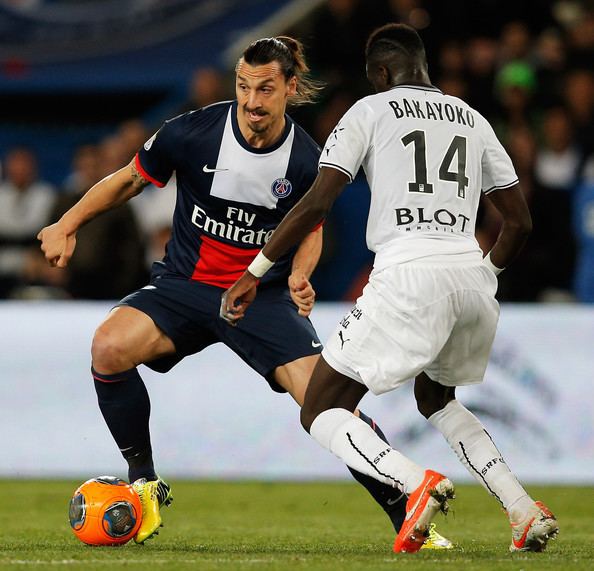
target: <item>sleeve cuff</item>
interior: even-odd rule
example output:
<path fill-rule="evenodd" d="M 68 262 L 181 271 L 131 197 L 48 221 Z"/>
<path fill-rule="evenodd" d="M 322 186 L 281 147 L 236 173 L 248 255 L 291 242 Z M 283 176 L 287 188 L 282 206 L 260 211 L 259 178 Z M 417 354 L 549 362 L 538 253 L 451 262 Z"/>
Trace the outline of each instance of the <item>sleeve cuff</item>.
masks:
<path fill-rule="evenodd" d="M 135 165 L 140 174 L 147 180 L 159 188 L 163 188 L 166 184 L 166 183 L 160 181 L 148 174 L 140 162 L 139 156 L 138 152 L 135 156 Z"/>
<path fill-rule="evenodd" d="M 354 176 L 346 169 L 340 166 L 333 163 L 319 161 L 319 168 L 324 167 L 328 167 L 333 168 L 340 171 L 349 177 L 349 182 L 352 182 L 354 180 Z"/>

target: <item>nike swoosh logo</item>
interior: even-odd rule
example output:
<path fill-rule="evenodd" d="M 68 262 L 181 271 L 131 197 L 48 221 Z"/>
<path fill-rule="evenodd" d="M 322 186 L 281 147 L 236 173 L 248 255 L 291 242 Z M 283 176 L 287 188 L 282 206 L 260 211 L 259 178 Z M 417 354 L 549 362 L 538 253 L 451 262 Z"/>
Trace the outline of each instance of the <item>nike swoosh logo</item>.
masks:
<path fill-rule="evenodd" d="M 220 172 L 224 171 L 228 171 L 229 169 L 222 168 L 224 169 L 218 168 L 209 168 L 206 163 L 203 167 L 203 172 L 208 173 Z"/>
<path fill-rule="evenodd" d="M 534 521 L 536 517 L 535 515 L 529 522 L 528 522 L 522 535 L 519 540 L 516 540 L 516 539 L 512 537 L 512 541 L 514 545 L 517 549 L 522 549 L 525 545 L 526 539 L 531 526 Z"/>
<path fill-rule="evenodd" d="M 321 344 L 323 343 L 317 343 L 312 340 L 311 343 L 311 344 L 313 348 L 317 348 L 323 345 Z"/>
<path fill-rule="evenodd" d="M 405 521 L 409 520 L 414 514 L 419 504 L 423 498 L 425 491 L 430 484 L 432 480 L 428 480 L 422 490 L 417 500 L 413 506 L 412 509 L 407 512 L 405 519 Z"/>
<path fill-rule="evenodd" d="M 386 500 L 386 502 L 389 506 L 393 506 L 394 505 L 399 501 L 402 496 L 394 499 L 390 499 Z"/>

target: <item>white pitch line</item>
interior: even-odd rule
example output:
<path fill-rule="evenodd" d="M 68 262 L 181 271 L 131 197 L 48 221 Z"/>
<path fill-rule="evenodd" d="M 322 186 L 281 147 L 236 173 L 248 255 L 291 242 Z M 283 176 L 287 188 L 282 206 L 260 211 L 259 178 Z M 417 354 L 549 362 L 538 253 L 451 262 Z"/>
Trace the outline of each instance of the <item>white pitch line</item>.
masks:
<path fill-rule="evenodd" d="M 221 558 L 197 558 L 193 559 L 155 559 L 151 558 L 143 559 L 132 559 L 128 558 L 120 559 L 113 559 L 109 558 L 101 559 L 75 559 L 53 560 L 36 560 L 16 559 L 0 560 L 0 565 L 10 564 L 15 565 L 60 565 L 91 564 L 121 564 L 125 565 L 134 564 L 148 564 L 167 565 L 173 563 L 186 563 L 195 564 L 200 562 L 207 563 L 223 563 L 254 564 L 275 562 L 273 558 L 269 559 L 243 559 Z"/>

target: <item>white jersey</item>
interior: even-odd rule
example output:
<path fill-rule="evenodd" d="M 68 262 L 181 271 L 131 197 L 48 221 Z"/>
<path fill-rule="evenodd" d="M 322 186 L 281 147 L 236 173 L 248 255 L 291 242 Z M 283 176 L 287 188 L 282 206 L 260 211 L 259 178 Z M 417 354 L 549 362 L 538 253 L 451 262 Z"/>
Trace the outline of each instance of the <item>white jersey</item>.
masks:
<path fill-rule="evenodd" d="M 353 179 L 362 165 L 371 190 L 371 203 L 367 226 L 367 245 L 376 255 L 374 267 L 378 270 L 390 265 L 424 258 L 428 261 L 451 260 L 452 255 L 463 258 L 480 260 L 481 252 L 474 235 L 480 194 L 510 187 L 519 182 L 512 163 L 486 119 L 460 99 L 446 95 L 434 87 L 399 85 L 390 90 L 363 98 L 350 108 L 329 137 L 318 165 L 339 169 Z"/>

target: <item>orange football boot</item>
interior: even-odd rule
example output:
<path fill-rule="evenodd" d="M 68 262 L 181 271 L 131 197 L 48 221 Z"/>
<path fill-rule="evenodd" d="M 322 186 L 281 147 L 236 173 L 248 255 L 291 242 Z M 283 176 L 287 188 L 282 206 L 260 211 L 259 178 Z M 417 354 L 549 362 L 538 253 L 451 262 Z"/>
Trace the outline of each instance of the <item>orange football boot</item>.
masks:
<path fill-rule="evenodd" d="M 426 470 L 424 479 L 418 488 L 410 494 L 407 503 L 407 513 L 403 524 L 395 540 L 393 550 L 396 554 L 401 552 L 414 553 L 420 550 L 429 534 L 430 525 L 433 518 L 439 510 L 446 514 L 449 508 L 448 500 L 454 498 L 454 487 L 450 480 L 441 474 L 431 470 Z"/>

